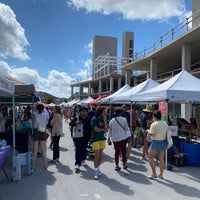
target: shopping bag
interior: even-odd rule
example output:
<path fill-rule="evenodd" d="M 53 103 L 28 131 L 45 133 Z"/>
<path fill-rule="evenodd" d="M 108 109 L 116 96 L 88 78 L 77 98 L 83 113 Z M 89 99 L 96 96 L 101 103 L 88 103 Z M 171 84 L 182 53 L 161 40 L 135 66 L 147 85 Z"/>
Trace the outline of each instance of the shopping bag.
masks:
<path fill-rule="evenodd" d="M 173 140 L 171 135 L 171 131 L 172 130 L 168 129 L 167 134 L 167 149 L 171 148 L 173 144 Z"/>
<path fill-rule="evenodd" d="M 73 135 L 72 133 L 73 138 L 79 138 L 83 137 L 83 124 L 81 123 L 79 124 L 77 124 L 77 125 L 73 127 Z"/>
<path fill-rule="evenodd" d="M 133 144 L 129 143 L 128 144 L 126 148 L 126 158 L 128 159 L 131 153 L 132 145 Z"/>

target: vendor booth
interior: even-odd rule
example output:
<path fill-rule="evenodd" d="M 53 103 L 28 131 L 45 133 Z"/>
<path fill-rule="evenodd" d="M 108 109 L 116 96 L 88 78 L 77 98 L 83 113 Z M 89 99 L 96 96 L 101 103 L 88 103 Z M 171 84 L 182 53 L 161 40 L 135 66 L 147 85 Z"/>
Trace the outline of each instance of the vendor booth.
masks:
<path fill-rule="evenodd" d="M 145 92 L 138 93 L 133 96 L 133 101 L 136 102 L 147 102 L 152 101 L 163 102 L 164 100 L 166 107 L 166 118 L 167 120 L 168 112 L 168 103 L 171 102 L 175 102 L 189 104 L 199 103 L 200 101 L 200 79 L 197 78 L 186 71 L 182 70 L 181 72 L 167 81 Z M 182 143 L 182 147 L 183 152 L 187 154 L 188 165 L 195 166 L 196 166 L 200 165 L 200 144 L 196 141 L 189 140 L 189 142 L 187 137 L 183 137 L 185 138 Z M 190 146 L 193 150 L 189 150 L 187 149 L 191 149 L 187 146 Z M 195 150 L 194 151 L 194 146 L 195 146 Z M 200 127 L 196 127 L 199 129 Z"/>
<path fill-rule="evenodd" d="M 1 80 L 0 88 L 1 86 L 0 95 L 0 102 L 3 103 L 12 104 L 12 108 L 13 112 L 15 109 L 15 103 L 28 103 L 32 104 L 35 102 L 39 101 L 39 99 L 37 95 L 37 93 L 33 84 L 26 84 L 19 81 L 8 75 L 3 75 L 0 76 Z M 20 127 L 16 127 L 16 123 L 15 119 L 16 119 L 15 113 L 14 111 L 13 113 L 12 119 L 13 119 L 12 125 L 12 129 L 3 133 L 0 133 L 0 139 L 4 139 L 8 141 L 8 145 L 12 145 L 14 148 L 14 153 L 15 155 L 15 150 L 18 150 L 20 153 L 29 151 L 28 150 L 28 130 L 23 127 L 19 128 Z"/>
<path fill-rule="evenodd" d="M 32 152 L 28 152 L 28 139 L 30 130 L 32 133 L 32 128 L 27 129 L 27 128 L 23 126 L 17 127 L 17 119 L 15 107 L 15 103 L 18 103 L 19 106 L 22 103 L 27 103 L 32 104 L 35 102 L 39 101 L 39 98 L 37 97 L 37 93 L 33 84 L 26 84 L 19 81 L 9 76 L 10 75 L 1 74 L 0 77 L 0 103 L 7 104 L 12 104 L 12 111 L 9 119 L 13 119 L 9 130 L 0 133 L 0 139 L 3 139 L 7 141 L 7 145 L 9 145 L 13 147 L 13 161 L 12 165 L 13 173 L 13 181 L 17 181 L 21 179 L 21 173 L 20 166 L 25 163 L 20 162 L 20 157 L 22 157 L 21 155 L 29 160 L 33 159 L 31 158 Z M 26 165 L 27 169 L 27 173 L 32 173 L 32 166 L 31 162 L 26 162 L 30 165 Z M 16 156 L 16 150 L 20 153 Z M 23 121 L 19 120 L 21 124 L 24 124 Z M 25 154 L 20 154 L 22 153 L 27 153 Z M 28 156 L 25 155 L 27 154 Z"/>

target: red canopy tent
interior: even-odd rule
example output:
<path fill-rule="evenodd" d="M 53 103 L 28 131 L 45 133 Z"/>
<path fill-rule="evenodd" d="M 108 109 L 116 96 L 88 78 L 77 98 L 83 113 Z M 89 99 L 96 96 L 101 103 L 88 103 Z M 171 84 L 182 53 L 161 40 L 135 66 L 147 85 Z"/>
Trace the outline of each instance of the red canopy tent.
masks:
<path fill-rule="evenodd" d="M 91 105 L 98 101 L 99 100 L 108 96 L 109 95 L 106 94 L 102 95 L 95 99 L 90 101 L 90 102 L 87 103 L 90 105 Z"/>

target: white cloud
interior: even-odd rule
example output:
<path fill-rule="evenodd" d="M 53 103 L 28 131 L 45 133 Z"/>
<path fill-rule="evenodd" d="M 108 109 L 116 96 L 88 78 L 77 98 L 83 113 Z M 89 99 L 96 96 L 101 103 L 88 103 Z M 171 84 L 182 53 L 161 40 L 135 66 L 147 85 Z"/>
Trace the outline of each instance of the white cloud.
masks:
<path fill-rule="evenodd" d="M 29 44 L 25 36 L 25 31 L 17 21 L 16 16 L 10 7 L 4 4 L 0 3 L 0 52 L 0 57 L 4 58 L 11 57 L 17 58 L 22 60 L 26 60 L 30 59 L 26 52 L 26 47 L 30 45 Z"/>
<path fill-rule="evenodd" d="M 88 42 L 87 46 L 86 44 L 84 48 L 87 50 L 88 50 L 88 51 L 91 55 L 93 51 L 93 40 L 91 40 L 89 44 Z"/>
<path fill-rule="evenodd" d="M 185 5 L 184 0 L 139 0 L 117 0 L 113 1 L 109 0 L 97 0 L 93 1 L 89 0 L 67 0 L 68 4 L 73 7 L 77 10 L 84 9 L 88 12 L 96 12 L 100 13 L 104 15 L 108 15 L 114 13 L 121 14 L 124 19 L 133 20 L 139 19 L 142 20 L 160 20 L 165 18 L 166 19 L 175 16 L 181 16 L 185 11 Z"/>
<path fill-rule="evenodd" d="M 10 75 L 22 82 L 29 84 L 34 84 L 37 91 L 41 91 L 46 92 L 53 95 L 57 97 L 66 98 L 71 96 L 71 88 L 70 86 L 72 79 L 67 73 L 63 72 L 59 72 L 55 70 L 49 71 L 47 79 L 41 77 L 38 72 L 37 70 L 28 68 L 29 67 L 24 67 L 18 68 L 10 66 L 5 62 L 1 60 L 0 61 L 0 73 L 1 71 Z"/>
<path fill-rule="evenodd" d="M 71 59 L 66 60 L 70 63 L 70 65 L 74 66 L 74 61 Z"/>

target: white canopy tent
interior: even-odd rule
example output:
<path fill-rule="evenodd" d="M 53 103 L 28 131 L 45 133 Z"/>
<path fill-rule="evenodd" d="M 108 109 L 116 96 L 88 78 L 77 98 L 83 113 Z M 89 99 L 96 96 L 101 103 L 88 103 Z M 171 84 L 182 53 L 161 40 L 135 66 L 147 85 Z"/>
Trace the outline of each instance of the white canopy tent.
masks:
<path fill-rule="evenodd" d="M 184 70 L 181 71 L 181 72 L 167 81 L 149 90 L 135 94 L 132 98 L 133 102 L 154 101 L 159 101 L 166 100 L 172 102 L 200 102 L 200 79 L 199 79 L 192 75 L 188 72 Z"/>
<path fill-rule="evenodd" d="M 76 104 L 81 100 L 79 99 L 75 99 L 71 100 L 71 101 L 66 103 L 64 106 L 67 107 L 71 107 L 75 104 Z"/>
<path fill-rule="evenodd" d="M 89 97 L 78 102 L 77 104 L 81 106 L 88 107 L 88 103 L 93 100 L 95 100 L 93 98 L 89 96 Z"/>
<path fill-rule="evenodd" d="M 113 102 L 113 98 L 117 96 L 120 96 L 131 89 L 131 87 L 127 84 L 124 85 L 124 86 L 114 93 L 104 98 L 99 100 L 99 101 L 96 102 L 96 104 L 112 104 Z"/>
<path fill-rule="evenodd" d="M 9 80 L 5 77 L 0 75 L 0 97 L 10 97 L 8 98 L 12 97 L 12 102 L 13 118 L 13 140 L 14 156 L 15 154 L 15 114 L 14 110 L 15 104 L 15 86 L 14 82 Z"/>
<path fill-rule="evenodd" d="M 134 102 L 155 101 L 161 101 L 166 100 L 167 104 L 166 105 L 166 112 L 168 116 L 168 102 L 176 102 L 185 103 L 200 102 L 200 79 L 199 79 L 192 75 L 188 72 L 184 70 L 181 71 L 181 72 L 167 81 L 148 91 L 139 93 L 135 95 L 134 94 L 133 100 Z M 166 167 L 167 165 L 167 149 L 166 151 Z"/>
<path fill-rule="evenodd" d="M 122 94 L 114 96 L 112 99 L 112 103 L 115 104 L 130 104 L 134 101 L 132 101 L 134 95 L 140 92 L 142 92 L 147 91 L 159 85 L 159 83 L 155 81 L 150 78 L 148 79 L 147 80 L 132 88 Z"/>

